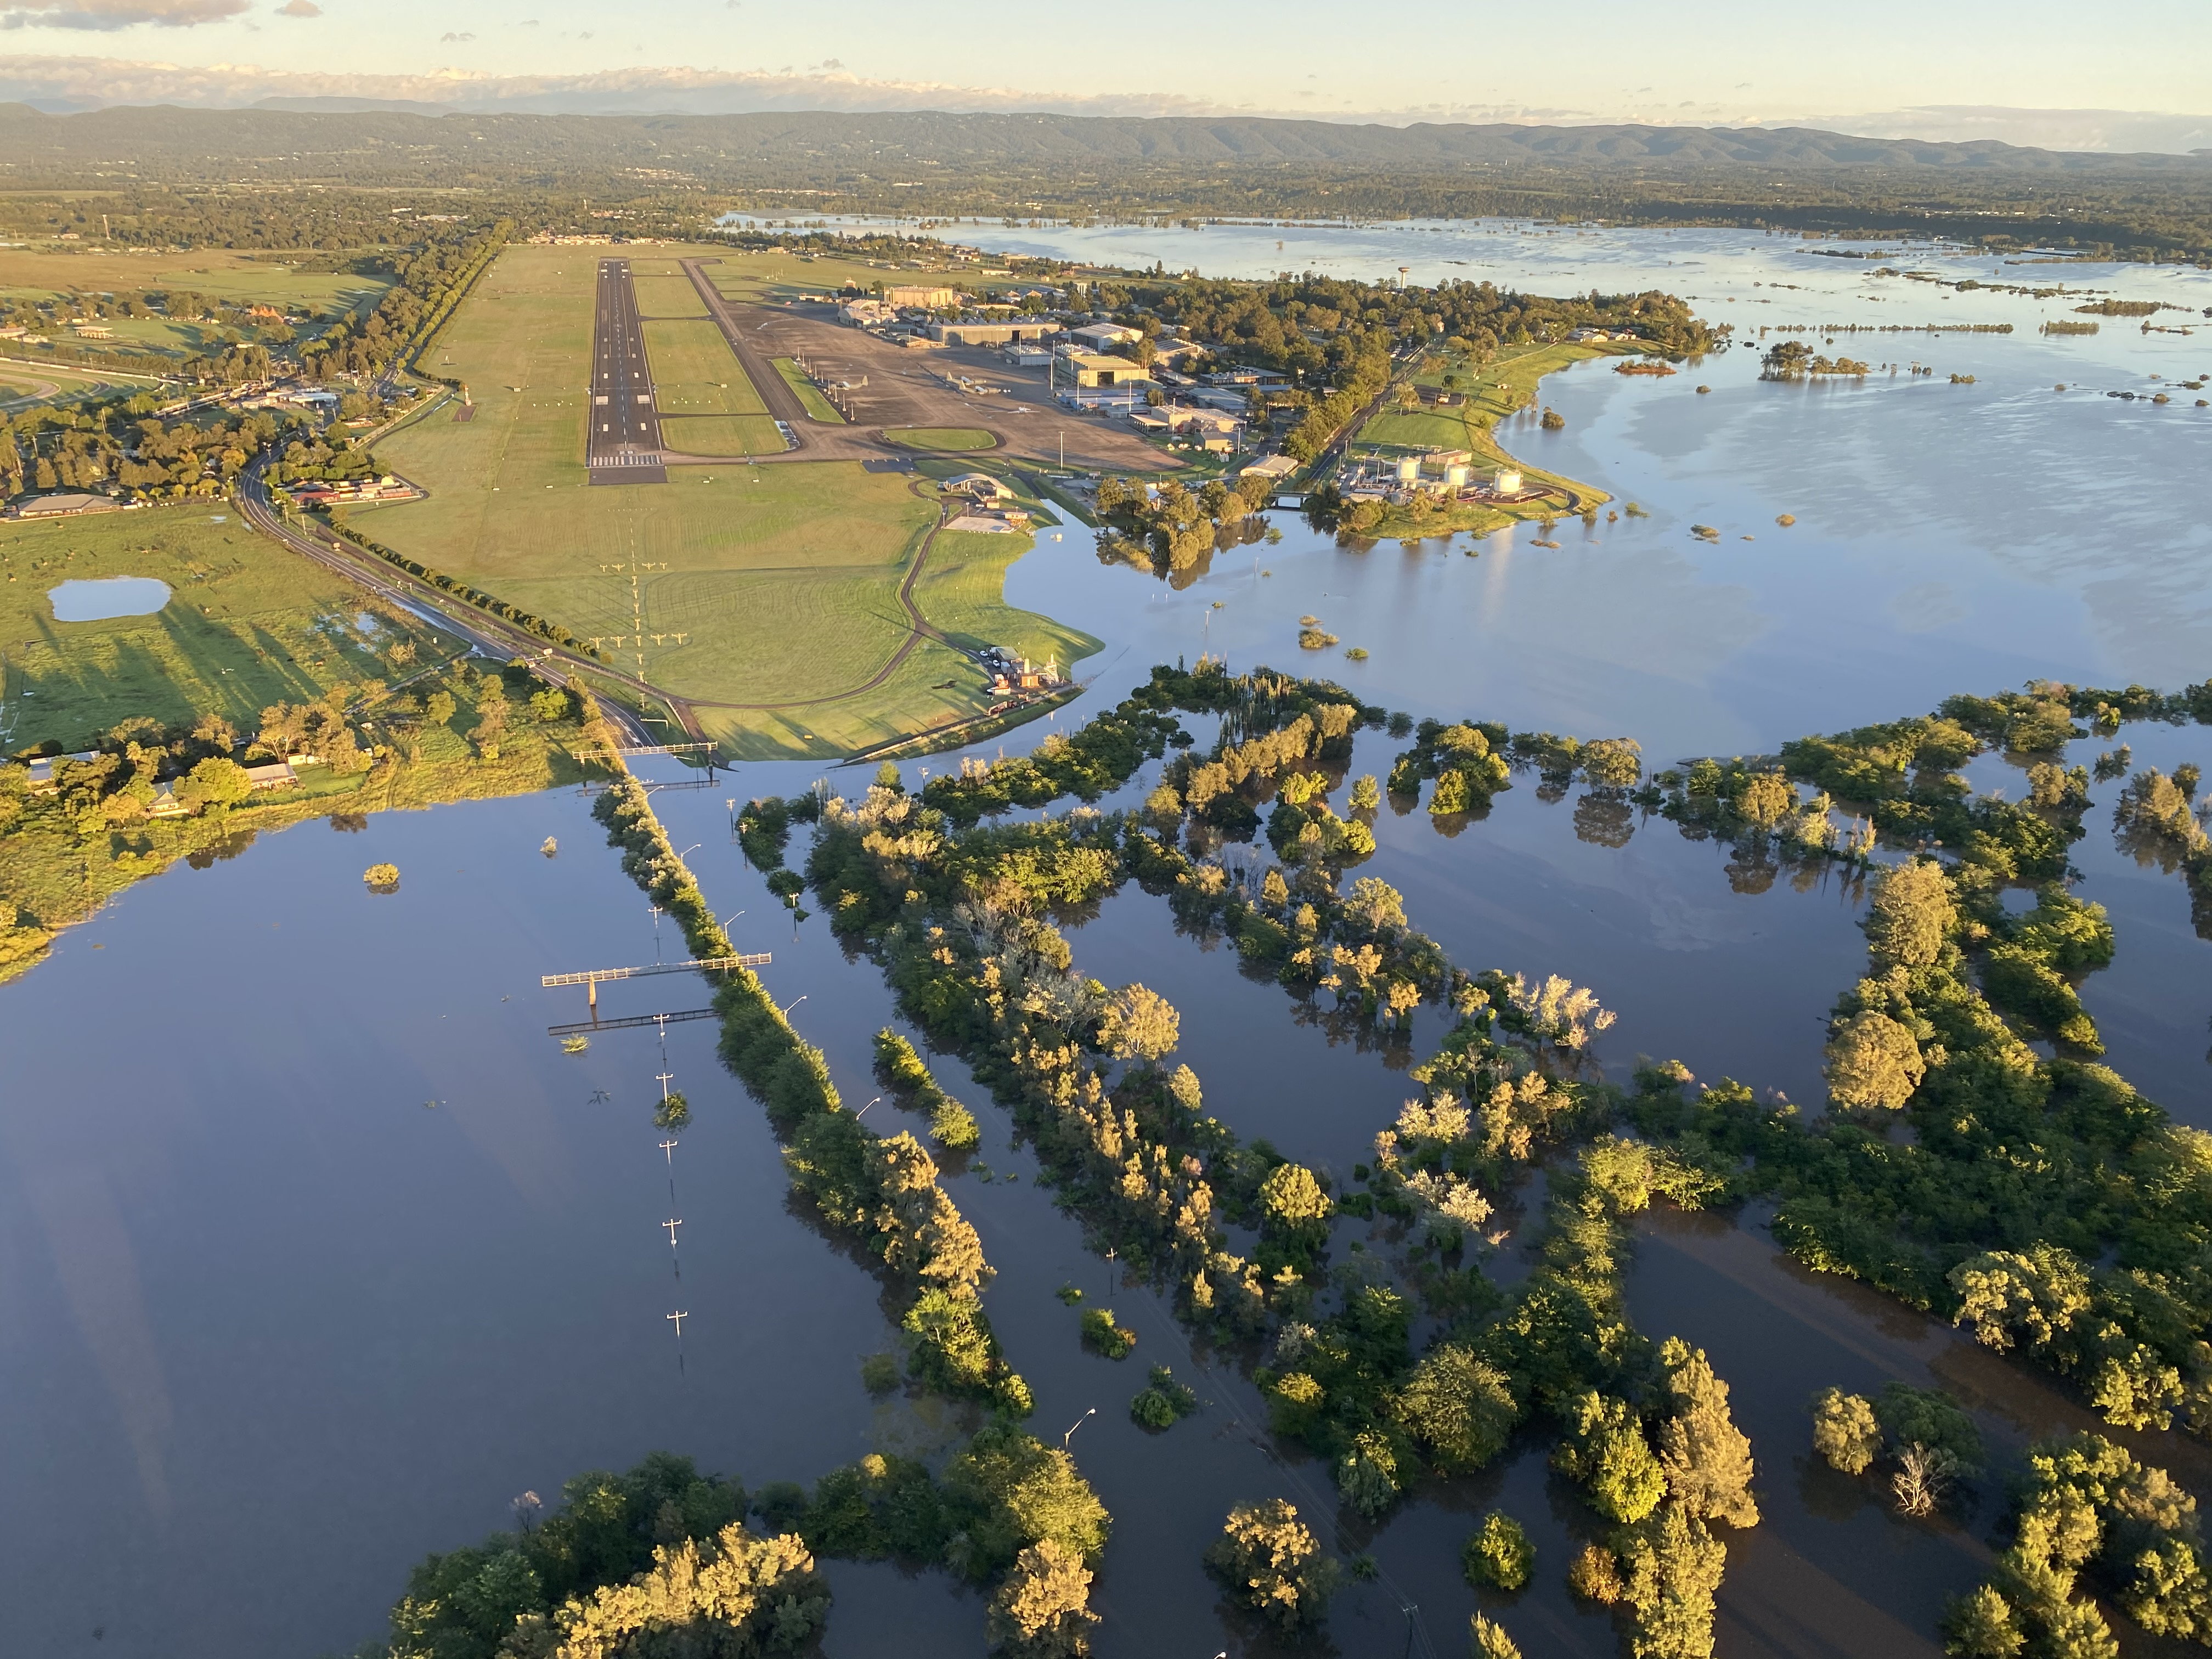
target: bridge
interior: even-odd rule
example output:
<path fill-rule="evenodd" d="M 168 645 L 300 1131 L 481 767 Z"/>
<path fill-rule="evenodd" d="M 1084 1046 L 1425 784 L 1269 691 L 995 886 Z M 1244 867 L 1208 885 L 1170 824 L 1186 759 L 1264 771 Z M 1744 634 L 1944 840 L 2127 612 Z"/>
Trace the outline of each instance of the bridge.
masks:
<path fill-rule="evenodd" d="M 718 957 L 543 975 L 540 985 L 550 988 L 585 984 L 587 988 L 589 1006 L 596 1011 L 598 983 L 671 973 L 751 968 L 768 964 L 773 959 L 770 952 L 732 954 Z"/>

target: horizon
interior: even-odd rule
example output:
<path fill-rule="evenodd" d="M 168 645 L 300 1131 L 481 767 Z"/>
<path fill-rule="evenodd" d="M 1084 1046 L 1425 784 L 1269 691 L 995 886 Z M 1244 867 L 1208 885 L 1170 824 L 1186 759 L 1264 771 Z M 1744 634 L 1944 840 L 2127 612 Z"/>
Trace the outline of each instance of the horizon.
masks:
<path fill-rule="evenodd" d="M 1342 23 L 1305 0 L 1272 11 L 1262 33 L 1241 15 L 1135 14 L 1119 27 L 1042 21 L 1002 32 L 921 29 L 880 0 L 857 0 L 831 19 L 758 8 L 747 0 L 641 0 L 616 21 L 574 0 L 500 0 L 471 7 L 461 28 L 452 9 L 398 0 L 371 11 L 352 0 L 0 0 L 0 34 L 28 50 L 0 55 L 0 97 L 58 113 L 120 105 L 246 107 L 271 98 L 366 99 L 484 112 L 509 109 L 562 113 L 943 112 L 1318 119 L 1333 123 L 1801 127 L 1882 139 L 1979 140 L 2067 150 L 2184 153 L 2212 147 L 2212 119 L 2196 66 L 2212 59 L 2212 13 L 2179 0 L 2124 0 L 2093 33 L 2075 33 L 2077 15 L 2050 1 L 1929 9 L 1899 0 L 1874 0 L 1850 34 L 1808 51 L 1739 0 L 1694 0 L 1657 40 L 1627 0 L 1581 0 L 1536 40 L 1524 25 L 1419 0 L 1392 15 L 1393 40 L 1439 43 L 1409 67 L 1398 52 L 1341 52 Z M 1611 38 L 1634 42 L 1632 55 L 1601 50 Z"/>

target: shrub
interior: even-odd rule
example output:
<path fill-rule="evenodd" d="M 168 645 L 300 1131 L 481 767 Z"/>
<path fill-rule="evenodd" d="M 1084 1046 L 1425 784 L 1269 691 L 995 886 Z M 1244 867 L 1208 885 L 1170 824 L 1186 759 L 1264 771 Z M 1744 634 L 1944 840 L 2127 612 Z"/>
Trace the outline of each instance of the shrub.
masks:
<path fill-rule="evenodd" d="M 1485 1516 L 1463 1548 L 1462 1567 L 1468 1583 L 1510 1592 L 1519 1590 L 1530 1581 L 1535 1559 L 1535 1548 L 1525 1528 L 1516 1519 L 1494 1510 Z"/>
<path fill-rule="evenodd" d="M 1085 1345 L 1108 1358 L 1117 1361 L 1127 1358 L 1136 1345 L 1137 1336 L 1133 1331 L 1116 1325 L 1112 1309 L 1089 1309 L 1081 1315 L 1081 1334 Z"/>
<path fill-rule="evenodd" d="M 1164 1431 L 1199 1408 L 1197 1396 L 1192 1389 L 1175 1379 L 1170 1368 L 1154 1365 L 1149 1374 L 1149 1386 L 1132 1399 L 1129 1415 L 1141 1426 L 1156 1431 Z"/>

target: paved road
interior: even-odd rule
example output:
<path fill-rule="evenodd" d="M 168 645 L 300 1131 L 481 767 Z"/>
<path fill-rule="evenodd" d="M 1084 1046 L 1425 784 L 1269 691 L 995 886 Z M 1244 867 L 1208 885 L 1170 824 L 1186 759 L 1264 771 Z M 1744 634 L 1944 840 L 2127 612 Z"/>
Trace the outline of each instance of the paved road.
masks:
<path fill-rule="evenodd" d="M 242 516 L 258 531 L 298 554 L 469 642 L 472 647 L 501 662 L 527 657 L 534 671 L 554 684 L 585 686 L 577 675 L 585 671 L 628 684 L 655 701 L 668 701 L 663 693 L 599 664 L 591 663 L 483 611 L 456 615 L 430 596 L 436 592 L 382 559 L 338 538 L 309 534 L 286 520 L 275 507 L 261 474 L 266 458 L 258 459 L 240 476 L 235 496 Z M 631 710 L 609 699 L 599 699 L 601 712 L 627 744 L 652 745 L 667 739 L 652 732 Z M 679 702 L 672 705 L 688 727 L 692 724 L 688 709 Z"/>
<path fill-rule="evenodd" d="M 593 484 L 665 483 L 660 435 L 649 365 L 628 260 L 607 259 L 599 262 L 596 293 L 591 408 L 587 432 L 587 462 Z"/>

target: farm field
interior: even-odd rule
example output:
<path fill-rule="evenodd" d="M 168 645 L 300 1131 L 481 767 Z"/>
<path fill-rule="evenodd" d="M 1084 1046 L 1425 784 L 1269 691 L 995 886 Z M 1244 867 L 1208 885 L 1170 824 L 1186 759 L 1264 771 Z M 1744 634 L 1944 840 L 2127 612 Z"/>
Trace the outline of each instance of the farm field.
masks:
<path fill-rule="evenodd" d="M 73 750 L 131 715 L 189 726 L 200 714 L 218 713 L 247 732 L 270 703 L 313 700 L 331 685 L 369 678 L 398 678 L 404 659 L 428 662 L 452 649 L 412 617 L 384 614 L 350 583 L 259 538 L 235 516 L 201 503 L 0 526 L 0 653 L 6 665 L 0 693 L 0 750 L 12 753 L 51 739 Z M 168 605 L 152 614 L 79 623 L 56 622 L 47 592 L 59 582 L 123 575 L 154 577 L 173 590 Z"/>
<path fill-rule="evenodd" d="M 472 422 L 422 421 L 379 445 L 379 463 L 425 485 L 428 500 L 353 511 L 350 521 L 377 541 L 592 637 L 643 636 L 645 644 L 607 648 L 616 665 L 699 704 L 702 721 L 744 757 L 833 754 L 973 711 L 969 690 L 981 679 L 953 650 L 919 645 L 881 688 L 854 696 L 908 636 L 896 592 L 938 511 L 904 475 L 869 471 L 853 461 L 672 468 L 664 486 L 589 487 L 582 459 L 597 249 L 531 246 L 508 248 L 435 343 L 441 372 L 468 380 L 478 407 Z M 940 586 L 960 620 L 940 624 L 995 643 L 1030 640 L 1032 654 L 1085 649 L 1085 638 L 1003 605 L 1003 569 L 1024 545 L 1018 537 L 942 538 L 915 595 L 929 617 Z M 673 346 L 695 377 L 680 386 L 738 378 L 726 343 L 703 322 Z M 771 702 L 791 705 L 776 710 L 718 709 L 704 705 Z M 672 448 L 695 423 L 678 418 L 665 434 Z M 666 374 L 659 343 L 649 341 L 657 378 Z"/>

